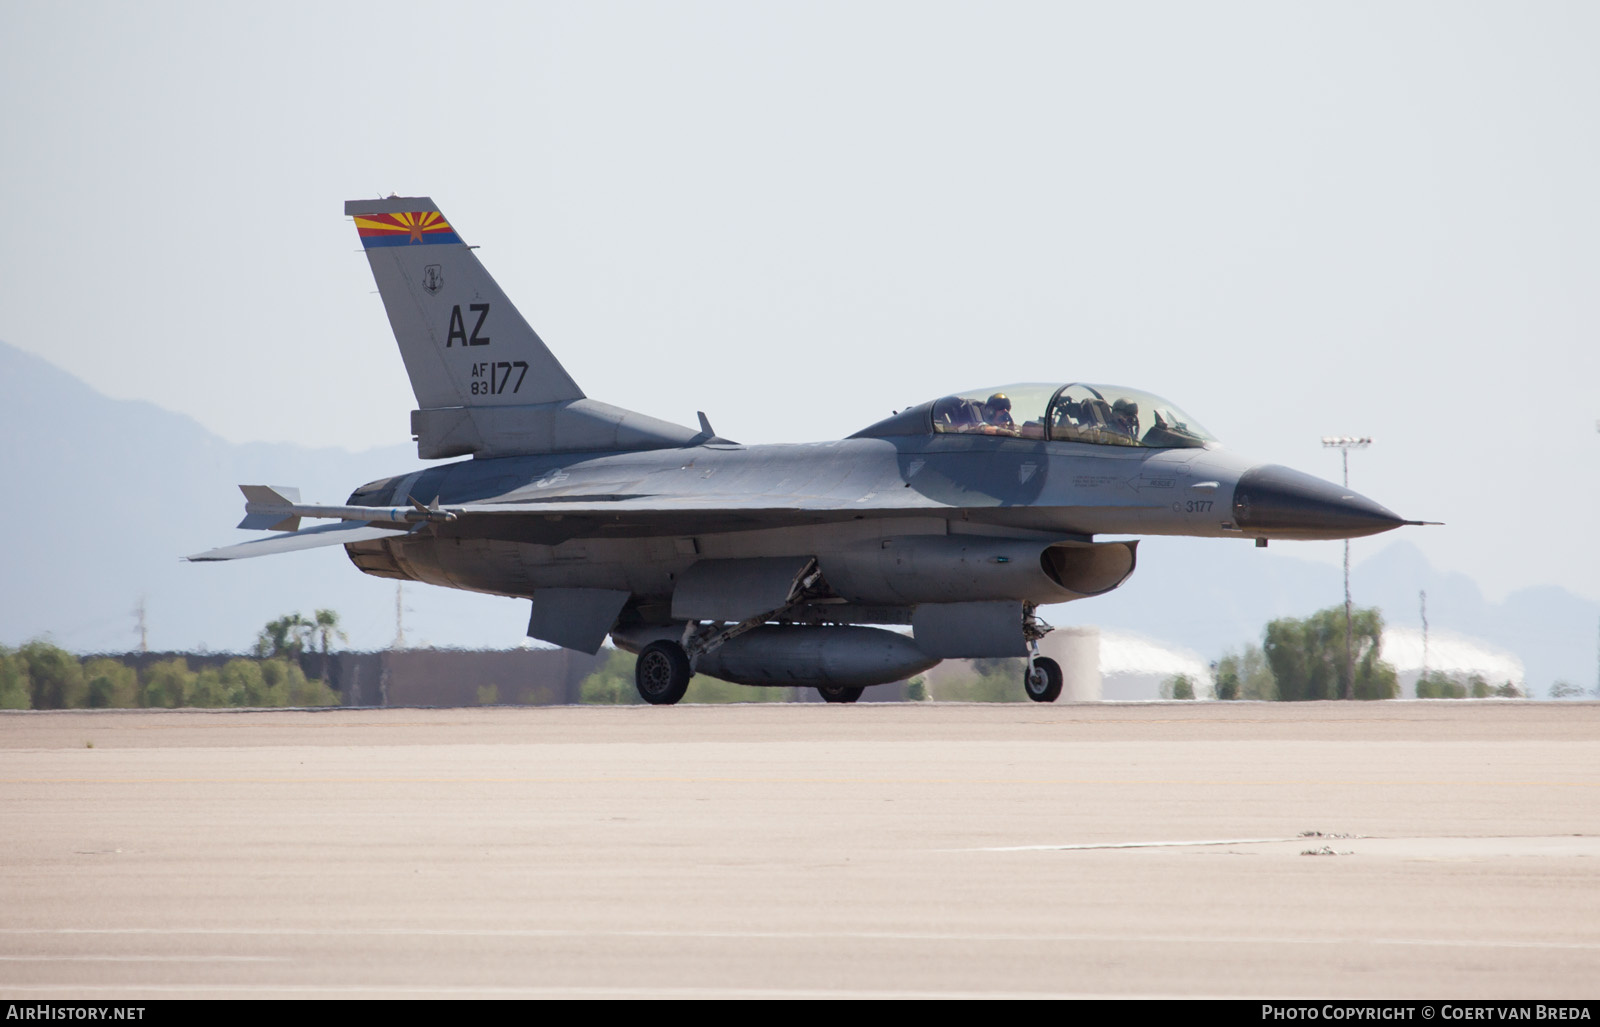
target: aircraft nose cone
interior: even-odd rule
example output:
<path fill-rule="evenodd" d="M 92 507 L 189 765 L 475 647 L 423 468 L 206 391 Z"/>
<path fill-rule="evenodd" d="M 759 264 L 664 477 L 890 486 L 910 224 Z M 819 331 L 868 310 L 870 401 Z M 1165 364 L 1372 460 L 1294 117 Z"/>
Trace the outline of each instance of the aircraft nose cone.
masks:
<path fill-rule="evenodd" d="M 1366 536 L 1392 529 L 1408 522 L 1374 501 L 1341 486 L 1283 466 L 1263 465 L 1247 471 L 1237 482 L 1234 497 L 1234 522 L 1244 532 L 1270 533 L 1273 538 L 1332 539 Z"/>

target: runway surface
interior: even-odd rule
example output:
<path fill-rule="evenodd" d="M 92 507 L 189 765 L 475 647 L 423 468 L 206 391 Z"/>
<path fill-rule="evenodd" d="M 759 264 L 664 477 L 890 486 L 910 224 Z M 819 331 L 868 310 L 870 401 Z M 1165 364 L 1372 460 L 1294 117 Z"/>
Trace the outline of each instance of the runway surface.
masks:
<path fill-rule="evenodd" d="M 314 712 L 32 712 L 0 714 L 0 998 L 329 997 L 756 997 L 1127 996 L 1595 998 L 1600 977 L 1600 704 L 1438 701 L 1340 704 L 826 705 L 341 710 Z"/>

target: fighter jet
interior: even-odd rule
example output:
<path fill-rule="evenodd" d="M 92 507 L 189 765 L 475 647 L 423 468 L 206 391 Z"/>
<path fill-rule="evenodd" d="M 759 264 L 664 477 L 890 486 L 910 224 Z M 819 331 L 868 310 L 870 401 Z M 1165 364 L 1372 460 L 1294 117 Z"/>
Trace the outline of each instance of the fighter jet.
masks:
<path fill-rule="evenodd" d="M 1348 489 L 1281 466 L 1261 465 L 1225 449 L 1194 417 L 1163 398 L 1128 387 L 1077 382 L 1009 384 L 962 391 L 910 407 L 838 441 L 745 446 L 716 434 L 703 411 L 693 429 L 590 399 L 559 363 L 429 197 L 393 197 L 347 202 L 415 392 L 411 429 L 421 459 L 467 458 L 361 485 L 342 505 L 303 505 L 296 489 L 245 485 L 245 527 L 282 533 L 189 557 L 211 562 L 340 544 L 364 573 L 529 600 L 529 637 L 594 654 L 607 638 L 637 656 L 637 691 L 649 704 L 677 703 L 696 672 L 743 684 L 815 687 L 828 702 L 854 702 L 867 686 L 905 679 L 947 658 L 1027 657 L 1022 685 L 1031 700 L 1051 702 L 1062 692 L 1062 669 L 1038 649 L 1047 630 L 1036 607 L 1102 595 L 1121 586 L 1135 569 L 1137 541 L 1108 535 L 1179 535 L 1256 539 L 1348 539 L 1415 523 Z M 334 523 L 301 529 L 303 518 Z"/>

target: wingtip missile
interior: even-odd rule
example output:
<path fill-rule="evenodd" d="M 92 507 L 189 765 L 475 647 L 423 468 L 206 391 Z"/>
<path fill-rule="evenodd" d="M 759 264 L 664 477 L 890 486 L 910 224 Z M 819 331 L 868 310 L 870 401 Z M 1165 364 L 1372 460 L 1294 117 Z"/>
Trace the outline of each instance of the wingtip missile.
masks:
<path fill-rule="evenodd" d="M 301 519 L 299 515 L 288 512 L 300 501 L 299 488 L 277 486 L 251 485 L 239 485 L 246 500 L 246 515 L 237 526 L 241 529 L 295 532 L 299 529 Z"/>
<path fill-rule="evenodd" d="M 426 523 L 431 524 L 448 523 L 458 519 L 457 511 L 441 509 L 437 496 L 431 505 L 424 505 L 413 496 L 408 496 L 411 507 L 379 507 L 301 504 L 299 489 L 285 487 L 241 485 L 240 489 L 246 498 L 246 515 L 237 527 L 245 529 L 297 532 L 302 518 L 333 519 L 350 522 L 376 523 L 408 526 Z"/>

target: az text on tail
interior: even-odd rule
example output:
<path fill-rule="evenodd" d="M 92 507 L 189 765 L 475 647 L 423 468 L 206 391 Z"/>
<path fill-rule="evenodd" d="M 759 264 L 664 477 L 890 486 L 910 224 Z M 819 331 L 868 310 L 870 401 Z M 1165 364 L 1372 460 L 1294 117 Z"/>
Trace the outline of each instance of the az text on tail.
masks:
<path fill-rule="evenodd" d="M 705 442 L 705 433 L 591 400 L 583 393 L 429 197 L 390 197 L 385 199 L 347 201 L 344 212 L 353 218 L 405 363 L 419 407 L 412 415 L 412 431 L 423 459 L 467 455 L 490 457 L 560 452 L 659 449 Z"/>

